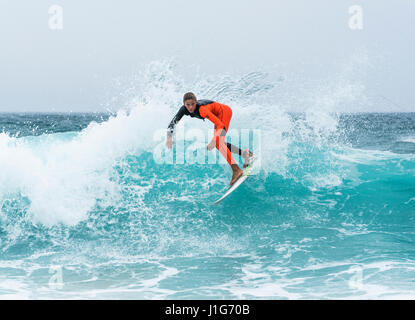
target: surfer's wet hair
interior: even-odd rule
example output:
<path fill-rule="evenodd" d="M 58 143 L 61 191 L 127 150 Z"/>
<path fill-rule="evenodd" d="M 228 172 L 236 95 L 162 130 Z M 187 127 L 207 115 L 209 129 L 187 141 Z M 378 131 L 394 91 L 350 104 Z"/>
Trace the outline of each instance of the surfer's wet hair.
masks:
<path fill-rule="evenodd" d="M 188 100 L 192 100 L 197 101 L 195 94 L 191 92 L 188 92 L 184 94 L 183 99 L 183 103 Z"/>

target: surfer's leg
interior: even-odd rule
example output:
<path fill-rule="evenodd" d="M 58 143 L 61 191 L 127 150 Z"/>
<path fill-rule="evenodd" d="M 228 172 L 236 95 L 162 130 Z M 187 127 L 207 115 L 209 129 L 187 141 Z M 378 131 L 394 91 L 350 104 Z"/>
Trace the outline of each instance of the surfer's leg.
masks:
<path fill-rule="evenodd" d="M 216 141 L 216 146 L 217 148 L 225 158 L 232 169 L 233 173 L 230 184 L 231 185 L 242 176 L 243 172 L 238 165 L 232 156 L 231 151 L 232 148 L 228 148 L 228 146 L 225 142 L 225 135 L 228 130 L 230 121 L 232 117 L 232 110 L 230 107 L 223 105 L 222 108 L 222 113 L 221 120 L 225 127 L 224 130 L 224 134 L 219 136 Z"/>
<path fill-rule="evenodd" d="M 228 142 L 226 144 L 227 148 L 232 152 L 230 153 L 235 153 L 239 155 L 240 156 L 242 156 L 242 152 L 243 152 L 240 148 Z"/>
<path fill-rule="evenodd" d="M 230 149 L 226 147 L 225 141 L 224 143 L 225 135 L 217 137 L 216 143 L 216 147 L 225 158 L 230 166 L 231 166 L 233 173 L 230 183 L 231 186 L 238 178 L 242 176 L 243 172 L 239 167 L 238 165 L 232 156 Z"/>
<path fill-rule="evenodd" d="M 232 117 L 232 109 L 229 107 L 225 105 L 223 105 L 222 108 L 222 114 L 220 119 L 223 123 L 225 127 L 225 132 L 229 131 L 228 130 L 230 121 Z M 236 146 L 230 143 L 226 142 L 226 146 L 228 150 L 232 153 L 236 153 L 240 155 L 241 156 L 243 151 Z M 223 142 L 224 140 L 224 135 L 223 137 Z M 227 153 L 229 152 L 227 151 L 226 151 Z"/>
<path fill-rule="evenodd" d="M 228 142 L 226 144 L 227 148 L 231 151 L 229 152 L 237 154 L 240 156 L 244 159 L 245 159 L 244 168 L 248 166 L 250 164 L 250 160 L 252 160 L 253 153 L 249 150 L 248 149 L 242 150 L 238 147 Z M 224 123 L 225 127 L 225 131 L 227 132 L 229 127 L 230 121 L 232 117 L 232 110 L 229 106 L 223 105 L 222 108 L 222 112 L 221 121 Z"/>
<path fill-rule="evenodd" d="M 227 146 L 224 141 L 225 140 L 225 136 L 224 135 L 222 136 L 217 137 L 216 142 L 216 147 L 223 156 L 227 161 L 230 166 L 232 166 L 232 164 L 236 164 L 236 162 L 232 156 L 231 151 Z"/>
<path fill-rule="evenodd" d="M 253 153 L 248 149 L 243 150 L 232 144 L 228 142 L 226 144 L 228 149 L 233 153 L 235 153 L 242 157 L 245 161 L 243 167 L 244 168 L 246 168 L 251 162 L 253 155 Z"/>

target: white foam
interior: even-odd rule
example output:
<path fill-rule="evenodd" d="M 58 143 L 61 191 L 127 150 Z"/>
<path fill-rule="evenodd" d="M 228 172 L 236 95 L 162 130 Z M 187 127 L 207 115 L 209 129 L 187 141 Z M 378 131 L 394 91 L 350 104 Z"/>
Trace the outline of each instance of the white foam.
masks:
<path fill-rule="evenodd" d="M 19 193 L 30 200 L 29 213 L 34 222 L 39 222 L 48 226 L 58 223 L 73 225 L 86 218 L 87 214 L 94 206 L 98 198 L 111 203 L 118 200 L 118 186 L 116 181 L 110 181 L 113 174 L 113 167 L 119 159 L 129 153 L 138 153 L 144 150 L 150 151 L 154 144 L 153 139 L 154 130 L 164 127 L 168 121 L 166 116 L 162 115 L 167 106 L 148 104 L 137 106 L 129 112 L 121 111 L 114 117 L 103 123 L 91 123 L 87 128 L 76 134 L 71 133 L 72 139 L 62 139 L 62 135 L 58 135 L 23 138 L 12 138 L 4 133 L 0 134 L 0 165 L 2 169 L 0 173 L 0 198 L 6 198 L 8 194 Z"/>
<path fill-rule="evenodd" d="M 415 145 L 415 137 L 413 136 L 407 136 L 409 137 L 404 137 L 398 140 L 403 142 L 414 143 Z"/>
<path fill-rule="evenodd" d="M 285 279 L 278 276 L 278 280 L 273 280 L 272 277 L 275 272 L 284 273 L 285 269 L 278 268 L 276 269 L 264 269 L 264 266 L 258 263 L 254 264 L 249 263 L 243 266 L 242 269 L 243 274 L 238 281 L 233 280 L 216 287 L 217 289 L 226 290 L 233 295 L 237 297 L 237 299 L 258 298 L 270 297 L 279 299 L 283 298 L 294 299 L 298 299 L 302 296 L 297 293 L 288 291 L 285 287 L 301 283 L 302 279 Z"/>
<path fill-rule="evenodd" d="M 360 164 L 365 164 L 369 165 L 376 164 L 382 161 L 397 160 L 406 159 L 410 160 L 415 157 L 412 155 L 400 154 L 396 154 L 392 152 L 388 151 L 373 150 L 357 149 L 353 148 L 343 147 L 342 149 L 342 153 L 336 152 L 331 152 L 332 156 L 336 158 L 346 162 L 350 162 Z"/>
<path fill-rule="evenodd" d="M 223 76 L 213 77 L 208 80 L 203 76 L 187 84 L 177 73 L 172 62 L 168 60 L 152 63 L 134 76 L 131 82 L 120 87 L 117 108 L 128 105 L 130 112 L 119 111 L 117 115 L 102 123 L 92 123 L 85 129 L 77 133 L 56 134 L 45 136 L 14 139 L 3 133 L 0 137 L 0 199 L 4 199 L 10 194 L 20 194 L 30 200 L 29 213 L 32 220 L 49 226 L 59 223 L 74 225 L 86 218 L 88 212 L 93 209 L 98 199 L 111 203 L 117 201 L 120 187 L 114 178 L 113 165 L 121 158 L 130 153 L 138 153 L 144 150 L 151 152 L 156 143 L 153 138 L 154 130 L 165 129 L 180 106 L 183 93 L 192 88 L 200 99 L 212 99 L 231 106 L 233 113 L 230 129 L 261 129 L 260 150 L 254 150 L 264 172 L 274 172 L 286 178 L 293 178 L 290 174 L 290 167 L 300 166 L 306 154 L 297 154 L 295 160 L 289 157 L 289 146 L 299 140 L 319 147 L 336 130 L 338 120 L 336 114 L 337 104 L 343 101 L 353 101 L 360 95 L 360 87 L 348 82 L 347 71 L 336 81 L 321 80 L 316 87 L 314 82 L 304 86 L 304 91 L 299 93 L 291 87 L 284 87 L 284 81 L 276 91 L 271 91 L 272 81 L 265 81 L 265 74 L 256 72 L 238 77 Z M 315 188 L 323 186 L 336 186 L 341 183 L 342 175 L 335 172 L 338 168 L 331 169 L 331 163 L 327 163 L 325 171 L 313 183 Z M 305 103 L 306 118 L 302 121 L 293 121 L 289 115 L 293 106 Z M 188 125 L 192 127 L 213 127 L 209 121 L 201 122 L 185 117 L 179 126 Z M 312 170 L 301 172 L 297 180 L 302 181 L 305 176 L 314 174 Z M 281 100 L 275 99 L 276 92 Z M 285 96 L 284 89 L 290 90 Z M 296 80 L 291 85 L 298 85 Z"/>

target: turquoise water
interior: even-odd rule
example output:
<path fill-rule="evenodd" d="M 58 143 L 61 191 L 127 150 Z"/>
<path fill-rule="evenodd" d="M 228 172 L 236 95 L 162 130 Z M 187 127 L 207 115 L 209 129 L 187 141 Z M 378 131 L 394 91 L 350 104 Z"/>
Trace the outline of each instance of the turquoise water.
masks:
<path fill-rule="evenodd" d="M 370 113 L 344 114 L 336 110 L 365 110 L 366 105 L 383 103 L 387 100 L 373 100 L 364 86 L 364 65 L 347 65 L 345 70 L 328 79 L 309 79 L 289 73 L 285 76 L 254 72 L 238 77 L 219 75 L 209 77 L 196 72 L 195 79 L 185 80 L 169 61 L 152 63 L 126 83 L 117 84 L 112 102 L 118 112 L 110 113 L 0 114 L 0 298 L 40 299 L 375 299 L 415 298 L 414 214 L 415 210 L 415 113 Z M 211 205 L 226 191 L 232 172 L 216 151 L 206 152 L 205 147 L 212 134 L 212 125 L 208 122 L 184 117 L 176 128 L 175 149 L 166 151 L 164 140 L 167 125 L 180 106 L 181 97 L 190 87 L 200 98 L 213 99 L 231 106 L 233 113 L 228 136 L 232 143 L 251 148 L 259 159 L 255 173 L 220 205 Z"/>
<path fill-rule="evenodd" d="M 160 143 L 153 136 L 154 130 L 166 127 L 174 107 L 165 115 L 146 105 L 116 114 L 0 114 L 0 159 L 0 298 L 163 299 L 328 299 L 415 298 L 415 114 L 323 114 L 317 122 L 313 113 L 290 114 L 282 111 L 277 113 L 270 127 L 267 119 L 256 119 L 256 129 L 261 128 L 260 169 L 236 191 L 218 206 L 211 205 L 226 189 L 231 173 L 227 164 L 158 164 L 153 156 L 154 146 Z M 244 128 L 244 108 L 234 107 L 234 127 Z M 189 119 L 184 126 L 195 127 L 204 122 Z"/>

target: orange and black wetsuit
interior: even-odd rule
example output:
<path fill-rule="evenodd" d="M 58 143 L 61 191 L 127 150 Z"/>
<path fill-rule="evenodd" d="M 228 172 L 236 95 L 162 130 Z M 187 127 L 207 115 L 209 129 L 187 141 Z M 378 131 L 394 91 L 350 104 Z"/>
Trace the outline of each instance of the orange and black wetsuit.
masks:
<path fill-rule="evenodd" d="M 228 130 L 230 121 L 232 116 L 232 110 L 229 106 L 210 100 L 197 100 L 195 111 L 191 114 L 184 105 L 179 110 L 170 123 L 168 127 L 169 135 L 173 134 L 175 125 L 179 122 L 181 118 L 185 115 L 198 118 L 203 120 L 207 118 L 214 123 L 216 147 L 226 159 L 229 165 L 236 164 L 236 163 L 231 154 L 231 152 L 242 155 L 242 150 L 235 146 L 229 143 L 225 143 L 225 136 Z"/>

